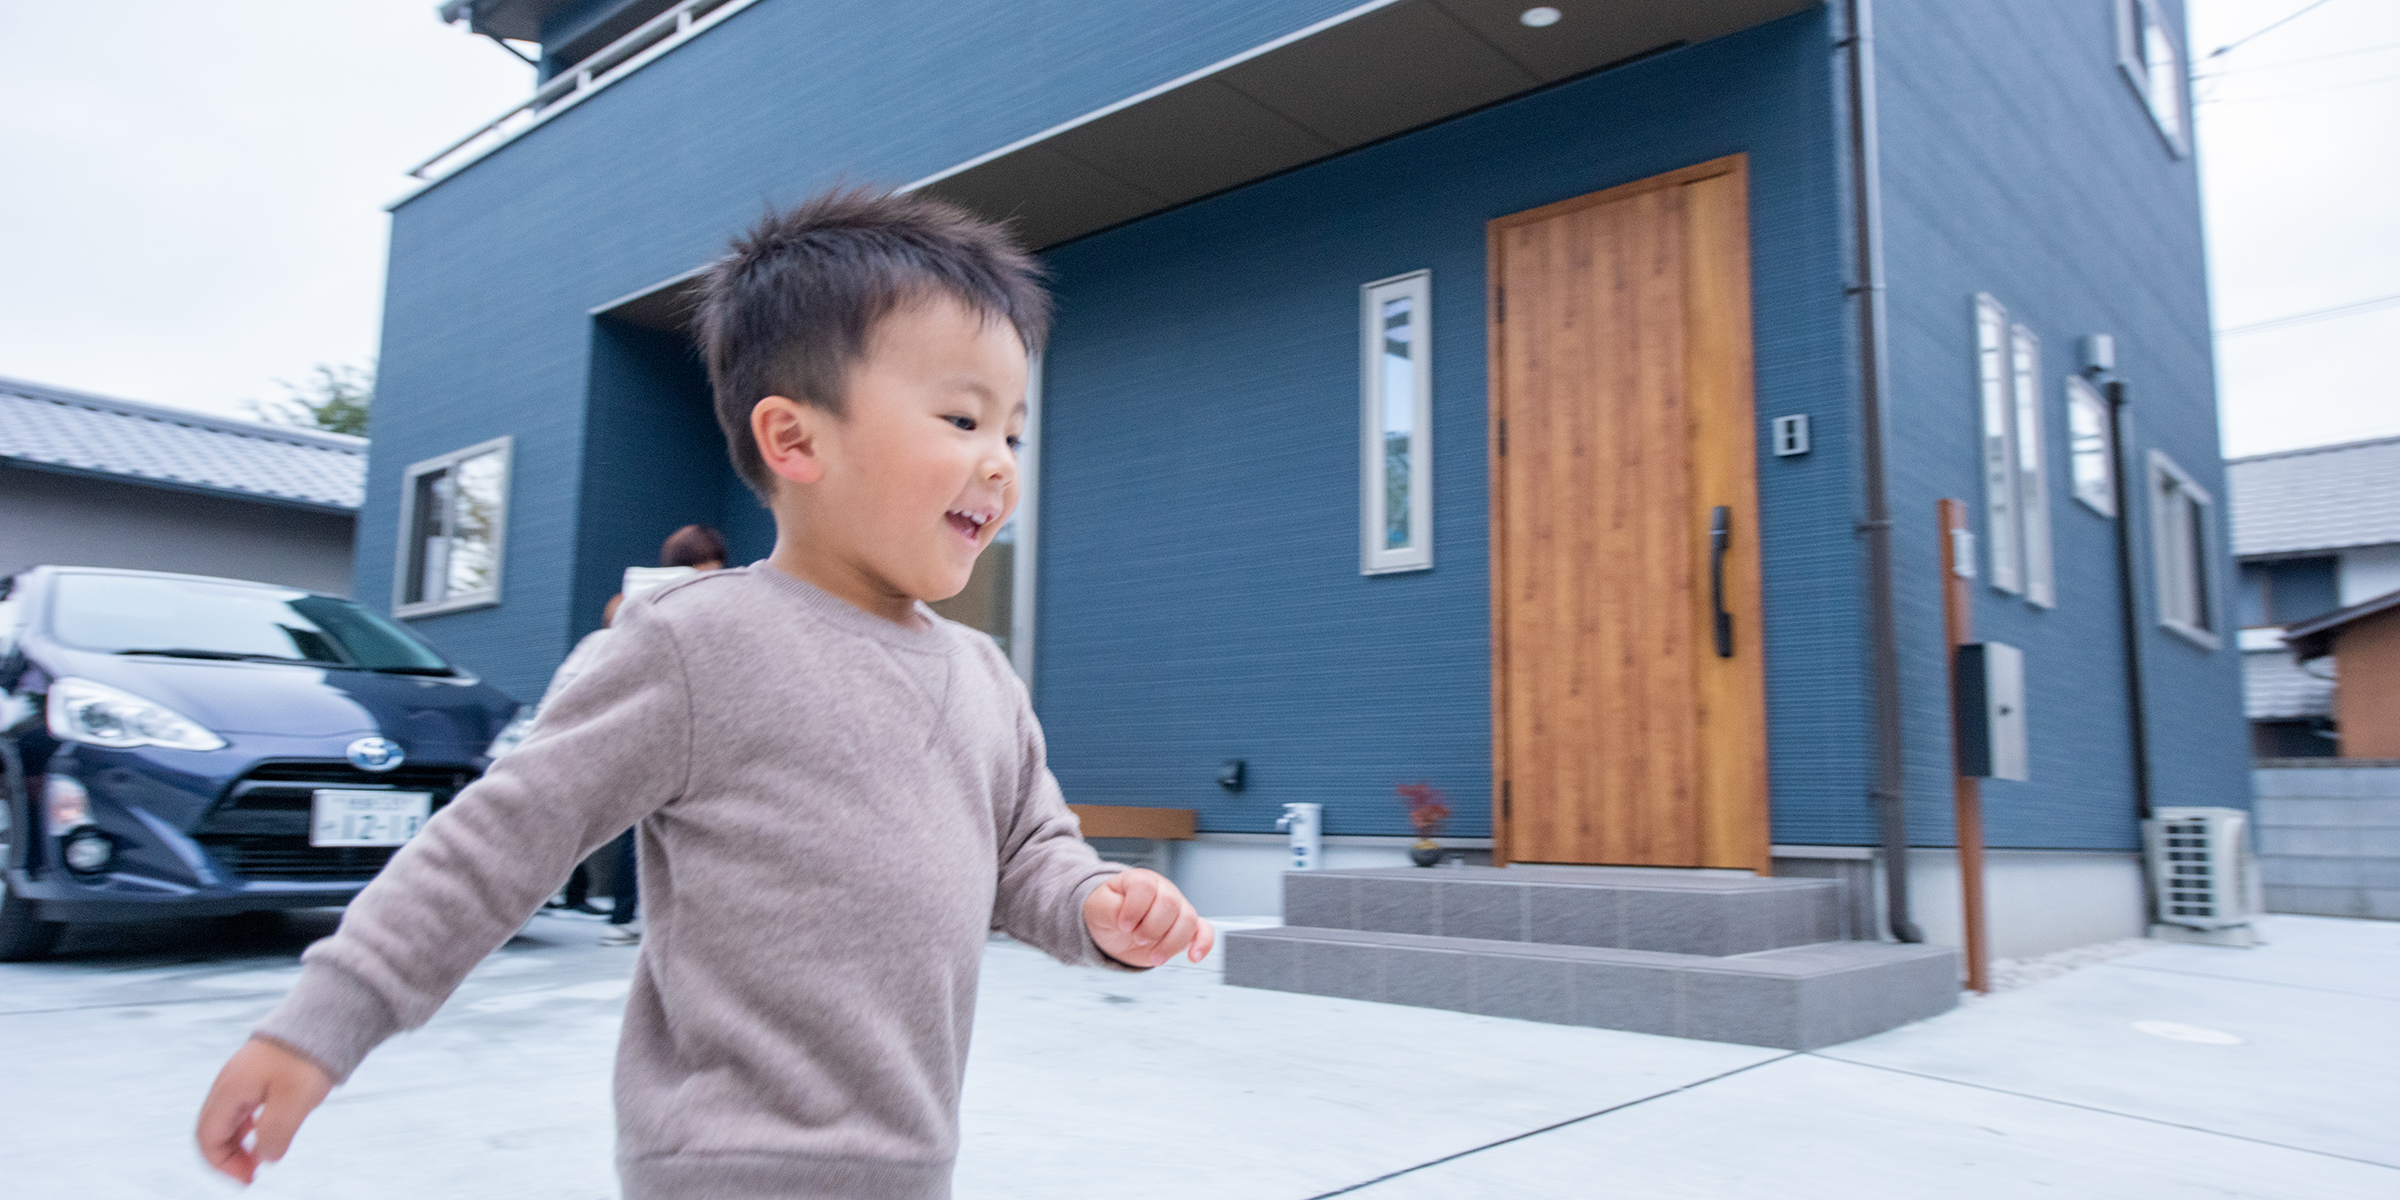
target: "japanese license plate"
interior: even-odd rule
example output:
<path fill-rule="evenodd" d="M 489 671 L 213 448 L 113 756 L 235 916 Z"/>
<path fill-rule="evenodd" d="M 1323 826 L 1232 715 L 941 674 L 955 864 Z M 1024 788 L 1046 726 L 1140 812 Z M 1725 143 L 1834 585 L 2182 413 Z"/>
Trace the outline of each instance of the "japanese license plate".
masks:
<path fill-rule="evenodd" d="M 311 846 L 398 846 L 418 833 L 430 814 L 431 792 L 320 789 L 313 792 Z"/>

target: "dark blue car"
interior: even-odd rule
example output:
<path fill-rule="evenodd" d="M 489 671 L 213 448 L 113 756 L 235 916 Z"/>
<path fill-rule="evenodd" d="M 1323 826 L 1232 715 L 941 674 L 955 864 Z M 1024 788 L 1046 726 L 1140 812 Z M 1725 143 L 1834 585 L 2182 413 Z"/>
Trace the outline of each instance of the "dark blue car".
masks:
<path fill-rule="evenodd" d="M 65 924 L 341 905 L 354 896 L 427 819 L 480 773 L 520 705 L 455 666 L 404 628 L 346 599 L 272 585 L 192 576 L 91 568 L 35 567 L 0 582 L 0 752 L 6 791 L 0 798 L 0 962 L 41 957 Z"/>

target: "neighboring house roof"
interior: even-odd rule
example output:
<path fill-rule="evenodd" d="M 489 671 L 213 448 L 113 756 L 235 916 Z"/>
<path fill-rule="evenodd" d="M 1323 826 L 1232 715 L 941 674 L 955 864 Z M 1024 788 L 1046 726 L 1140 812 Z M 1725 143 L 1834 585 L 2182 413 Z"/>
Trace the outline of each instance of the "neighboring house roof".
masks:
<path fill-rule="evenodd" d="M 363 499 L 368 441 L 364 438 L 218 417 L 0 377 L 0 462 L 354 513 Z"/>
<path fill-rule="evenodd" d="M 2400 436 L 2228 460 L 2227 466 L 2234 554 L 2245 557 L 2400 543 Z"/>
<path fill-rule="evenodd" d="M 2288 627 L 2285 631 L 2286 640 L 2297 658 L 2305 660 L 2332 654 L 2334 637 L 2342 630 L 2363 620 L 2400 608 L 2400 588 L 2396 590 Z"/>
<path fill-rule="evenodd" d="M 2290 650 L 2250 651 L 2243 655 L 2245 708 L 2248 720 L 2291 719 L 2332 715 L 2335 683 L 2329 672 L 2323 674 L 2296 661 Z"/>

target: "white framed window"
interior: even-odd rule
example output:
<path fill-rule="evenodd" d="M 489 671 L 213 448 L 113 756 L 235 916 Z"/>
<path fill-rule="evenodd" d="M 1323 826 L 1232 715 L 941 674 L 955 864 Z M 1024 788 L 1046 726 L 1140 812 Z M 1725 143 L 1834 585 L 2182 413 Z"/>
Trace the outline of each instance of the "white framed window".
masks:
<path fill-rule="evenodd" d="M 2150 525 L 2156 563 L 2158 615 L 2161 625 L 2211 650 L 2219 648 L 2221 617 L 2217 610 L 2209 549 L 2213 522 L 2213 499 L 2164 453 L 2154 450 L 2149 454 Z"/>
<path fill-rule="evenodd" d="M 2113 425 L 2108 404 L 2097 389 L 2081 376 L 2069 376 L 2065 382 L 2072 488 L 2075 499 L 2099 515 L 2112 518 L 2117 515 L 2115 496 L 2115 451 Z"/>
<path fill-rule="evenodd" d="M 2016 425 L 2012 411 L 2010 353 L 2007 310 L 1989 294 L 1974 297 L 1976 369 L 1986 507 L 1985 539 L 1989 561 L 1986 577 L 1991 587 L 2014 596 L 2024 593 L 2017 504 Z"/>
<path fill-rule="evenodd" d="M 2145 107 L 2172 154 L 2179 158 L 2188 153 L 2188 134 L 2183 95 L 2185 69 L 2182 48 L 2167 23 L 2160 0 L 2117 0 L 2118 64 L 2121 73 Z"/>
<path fill-rule="evenodd" d="M 394 591 L 393 615 L 415 617 L 499 603 L 513 439 L 505 436 L 409 466 L 404 473 L 400 541 Z"/>
<path fill-rule="evenodd" d="M 2038 340 L 2028 328 L 2018 324 L 2011 329 L 2011 355 L 2015 426 L 2016 502 L 2022 525 L 2021 538 L 2024 555 L 2025 596 L 2028 602 L 2047 609 L 2056 605 L 2052 538 L 2047 500 L 2046 445 L 2038 354 Z"/>
<path fill-rule="evenodd" d="M 1361 292 L 1361 573 L 1370 575 L 1431 568 L 1432 564 L 1432 485 L 1430 271 L 1419 271 L 1363 285 Z"/>

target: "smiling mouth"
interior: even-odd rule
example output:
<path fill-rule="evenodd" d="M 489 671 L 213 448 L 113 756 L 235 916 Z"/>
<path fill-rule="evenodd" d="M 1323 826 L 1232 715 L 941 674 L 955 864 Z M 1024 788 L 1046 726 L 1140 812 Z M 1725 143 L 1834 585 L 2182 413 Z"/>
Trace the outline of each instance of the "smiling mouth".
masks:
<path fill-rule="evenodd" d="M 980 510 L 952 510 L 946 514 L 946 519 L 951 526 L 970 542 L 980 543 L 983 529 L 996 514 Z"/>

